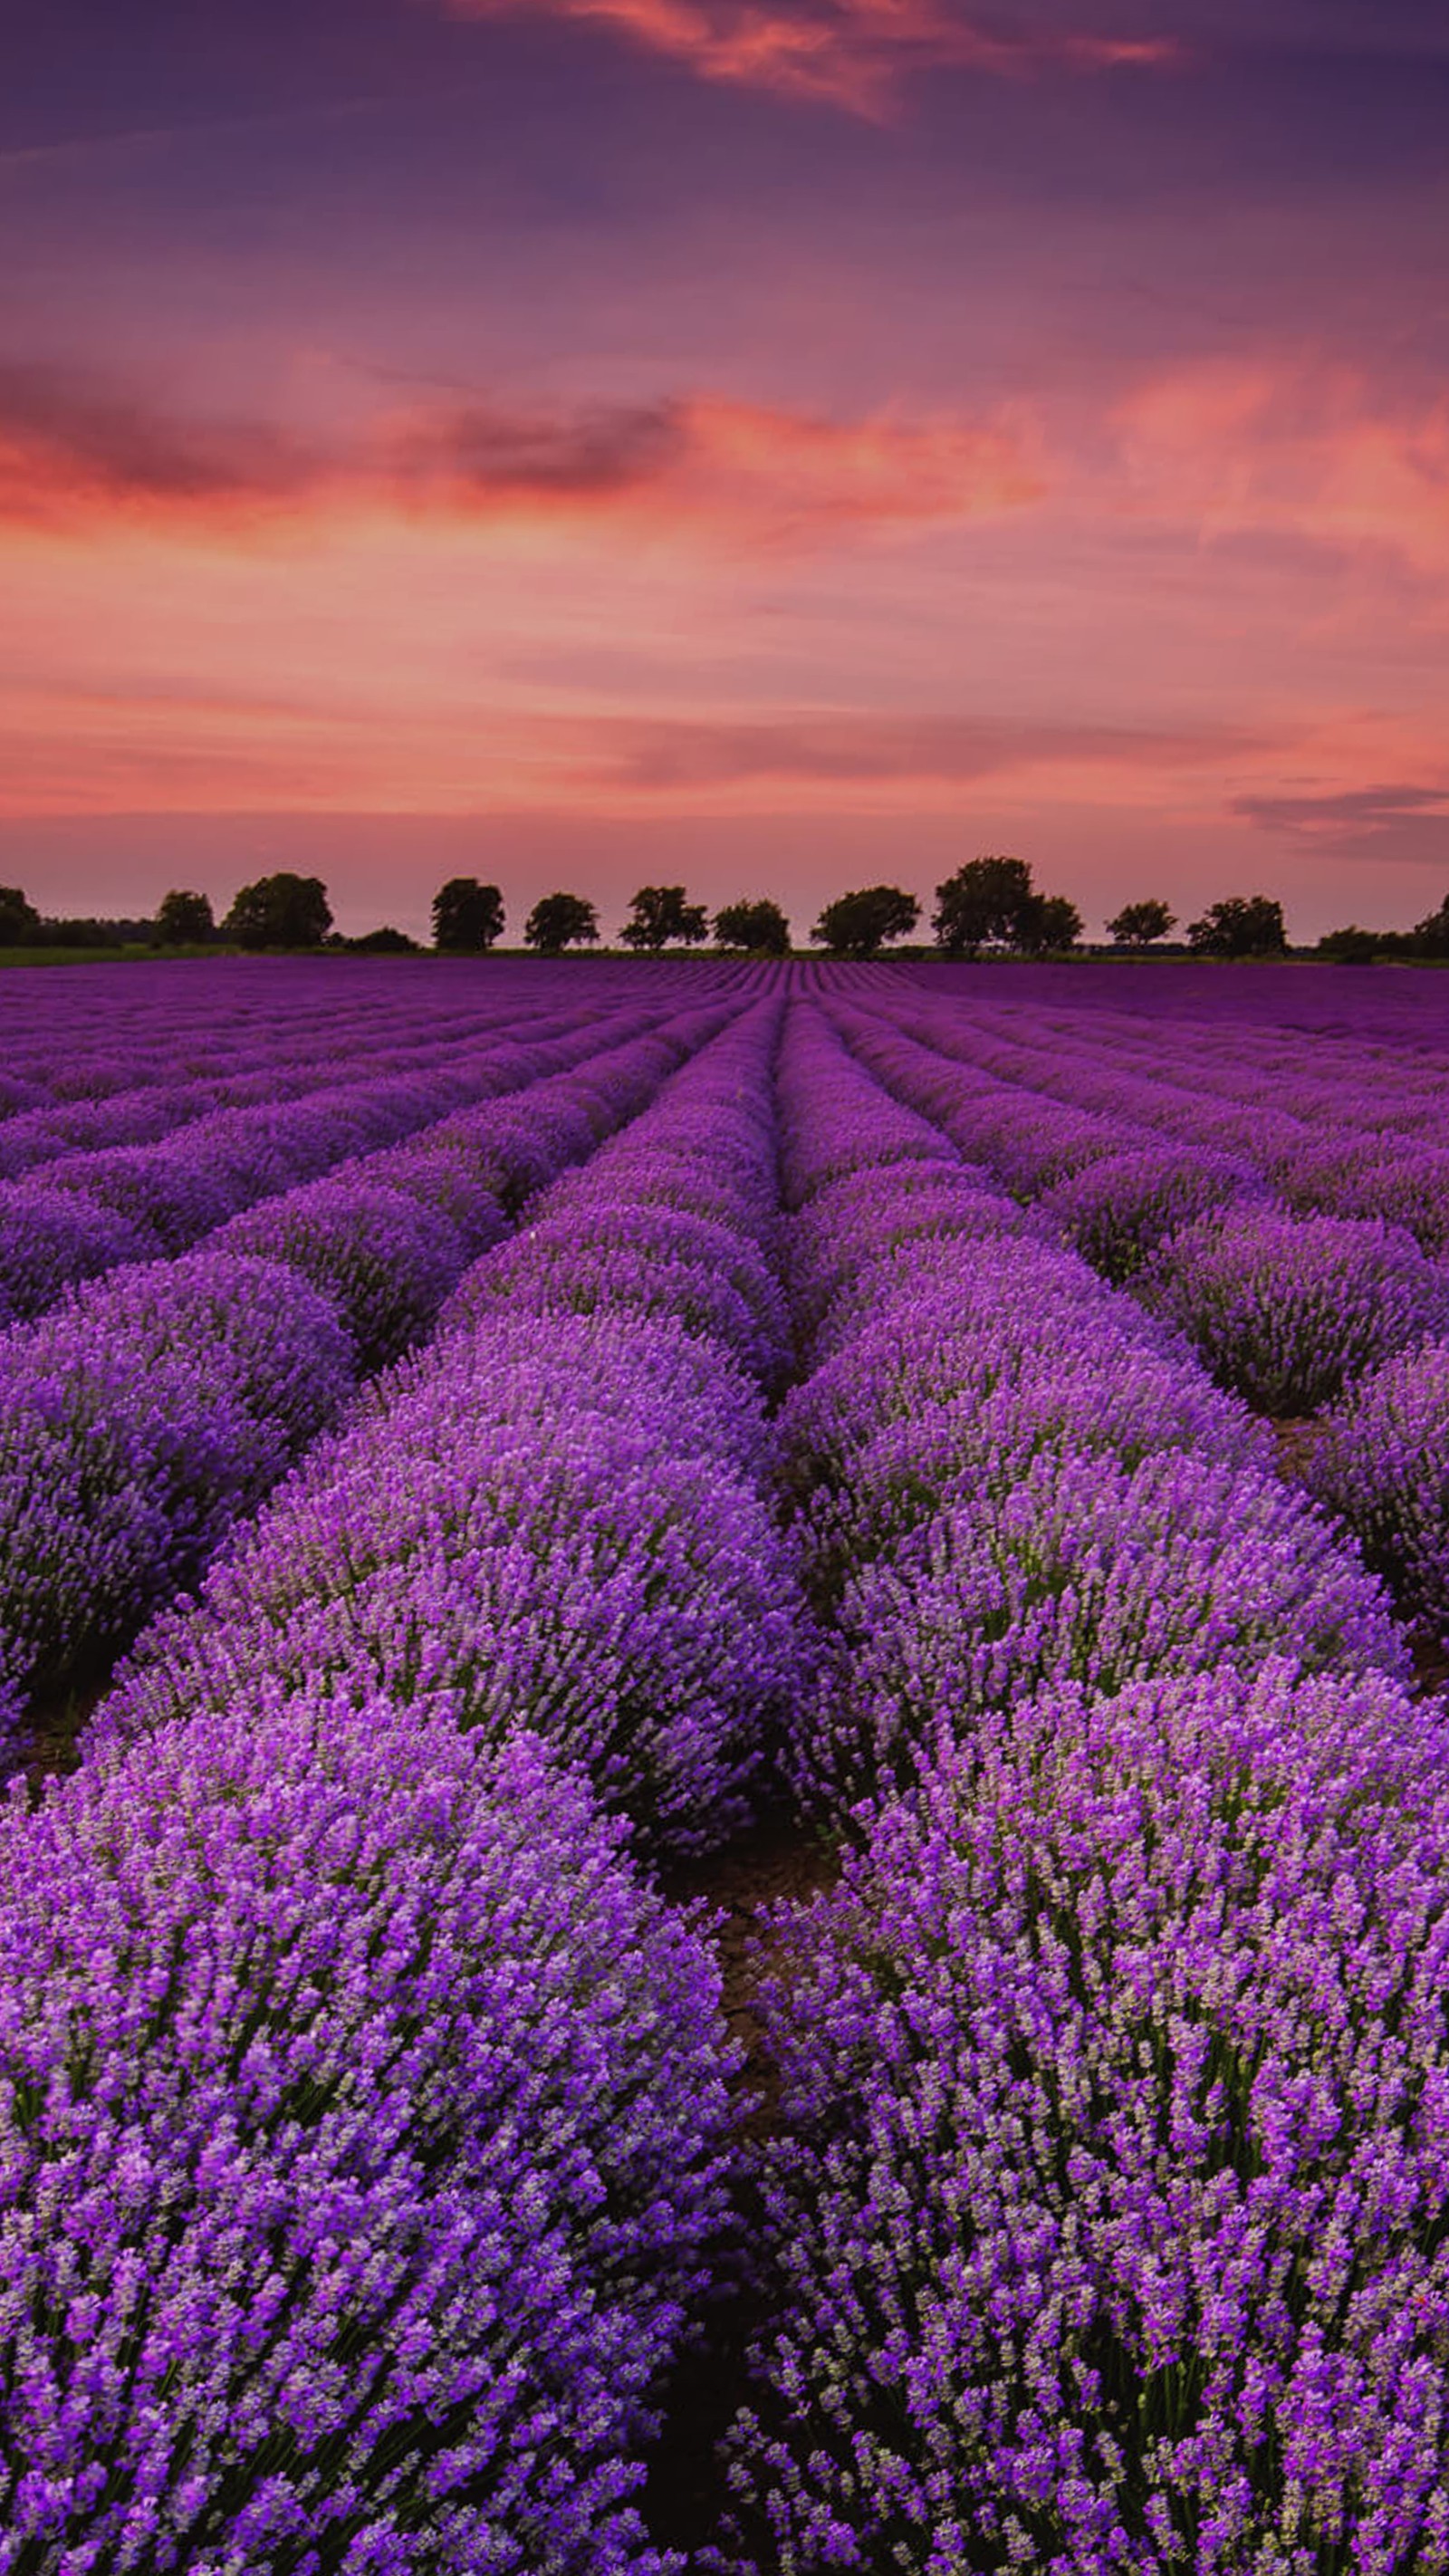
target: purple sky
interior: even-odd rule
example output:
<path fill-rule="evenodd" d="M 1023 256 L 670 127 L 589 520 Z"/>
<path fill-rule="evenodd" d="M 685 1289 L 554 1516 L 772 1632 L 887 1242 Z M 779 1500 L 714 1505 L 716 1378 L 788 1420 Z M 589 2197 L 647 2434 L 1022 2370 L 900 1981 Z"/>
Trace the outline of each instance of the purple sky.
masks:
<path fill-rule="evenodd" d="M 50 909 L 147 908 L 175 881 L 228 894 L 263 864 L 318 868 L 344 925 L 425 924 L 431 888 L 459 866 L 498 878 L 515 911 L 559 882 L 597 897 L 610 924 L 641 879 L 683 875 L 701 898 L 776 893 L 803 932 L 830 892 L 888 875 L 921 892 L 979 849 L 1015 849 L 1096 924 L 1125 897 L 1161 891 L 1185 914 L 1226 891 L 1279 893 L 1300 937 L 1345 920 L 1412 921 L 1449 891 L 1449 25 L 1442 8 L 1337 0 L 1014 6 L 978 13 L 931 0 L 810 9 L 694 0 L 560 0 L 508 9 L 461 0 L 136 0 L 54 4 L 7 45 L 0 113 L 0 746 L 0 872 Z"/>

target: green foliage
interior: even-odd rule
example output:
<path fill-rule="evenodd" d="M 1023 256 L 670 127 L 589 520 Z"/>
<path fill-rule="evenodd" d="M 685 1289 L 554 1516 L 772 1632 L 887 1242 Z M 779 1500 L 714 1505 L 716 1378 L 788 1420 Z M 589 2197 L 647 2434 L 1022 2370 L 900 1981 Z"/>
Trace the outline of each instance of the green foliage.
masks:
<path fill-rule="evenodd" d="M 706 937 L 707 921 L 705 906 L 687 903 L 683 886 L 643 887 L 632 898 L 629 918 L 620 934 L 624 944 L 637 950 L 657 953 L 671 940 L 696 944 Z"/>
<path fill-rule="evenodd" d="M 845 894 L 824 908 L 810 935 L 812 941 L 822 943 L 836 954 L 859 960 L 874 957 L 886 942 L 905 936 L 917 925 L 920 908 L 917 899 L 899 888 L 879 885 Z"/>
<path fill-rule="evenodd" d="M 1147 946 L 1167 936 L 1175 925 L 1176 917 L 1166 902 L 1159 899 L 1143 899 L 1124 906 L 1120 912 L 1106 923 L 1108 937 L 1119 946 Z"/>
<path fill-rule="evenodd" d="M 214 929 L 213 908 L 206 893 L 174 888 L 163 897 L 156 914 L 156 936 L 161 944 L 178 946 L 209 941 Z"/>
<path fill-rule="evenodd" d="M 790 952 L 790 925 L 779 905 L 768 899 L 740 899 L 725 906 L 714 916 L 713 937 L 721 947 L 745 950 L 761 956 L 784 957 Z"/>
<path fill-rule="evenodd" d="M 571 945 L 596 943 L 599 937 L 596 909 L 591 902 L 566 892 L 556 892 L 538 900 L 530 913 L 524 931 L 525 944 L 545 955 L 557 955 Z"/>
<path fill-rule="evenodd" d="M 1288 945 L 1280 901 L 1261 895 L 1221 899 L 1208 907 L 1203 917 L 1188 925 L 1187 939 L 1194 954 L 1230 959 L 1286 954 Z"/>
<path fill-rule="evenodd" d="M 222 929 L 244 949 L 258 950 L 320 947 L 333 921 L 323 881 L 281 870 L 239 889 Z"/>
<path fill-rule="evenodd" d="M 456 877 L 441 885 L 432 902 L 433 943 L 440 952 L 452 954 L 484 954 L 492 948 L 504 929 L 505 911 L 501 890 L 494 884 L 481 884 L 475 877 Z"/>

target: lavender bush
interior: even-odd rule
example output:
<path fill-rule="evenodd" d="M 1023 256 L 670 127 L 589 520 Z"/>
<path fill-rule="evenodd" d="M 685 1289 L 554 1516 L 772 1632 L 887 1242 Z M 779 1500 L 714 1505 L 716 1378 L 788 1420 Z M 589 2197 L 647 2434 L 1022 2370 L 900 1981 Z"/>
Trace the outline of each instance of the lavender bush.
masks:
<path fill-rule="evenodd" d="M 730 2053 L 719 2014 L 717 1967 L 700 1936 L 647 1892 L 578 1786 L 521 1738 L 496 1757 L 435 1709 L 251 1693 L 55 1788 L 34 1816 L 14 1807 L 0 1832 L 0 2565 L 17 2576 L 136 2569 L 230 2576 L 230 2571 L 594 2571 L 630 2576 L 661 2570 L 631 2504 L 657 2375 L 678 2346 L 719 2222 Z"/>
<path fill-rule="evenodd" d="M 1308 1473 L 1312 1488 L 1351 1528 L 1370 1564 L 1387 1577 L 1408 1613 L 1442 1625 L 1449 1617 L 1449 1342 L 1439 1341 L 1398 1356 L 1358 1382 L 1327 1418 Z"/>
<path fill-rule="evenodd" d="M 1226 1669 L 1243 1676 L 1260 1662 L 1291 1657 L 1304 1669 L 1410 1678 L 1409 1658 L 1379 1584 L 1341 1547 L 1324 1519 L 1270 1475 L 1224 1467 L 1182 1452 L 1149 1457 L 1130 1472 L 1109 1455 L 1040 1456 L 1000 1498 L 939 1514 L 845 1583 L 836 1606 L 834 1638 L 810 1722 L 801 1734 L 801 1787 L 830 1816 L 914 1779 L 922 1762 L 989 1711 L 1009 1708 L 1051 1687 L 1074 1684 L 1107 1697 L 1136 1679 Z"/>
<path fill-rule="evenodd" d="M 1290 1217 L 1266 1206 L 1199 1219 L 1170 1238 L 1141 1279 L 1141 1292 L 1154 1309 L 1193 1337 L 1215 1377 L 1267 1414 L 1302 1416 L 1333 1400 L 1344 1385 L 1399 1350 L 1449 1330 L 1449 1276 L 1426 1258 L 1408 1234 L 1377 1221 Z"/>
<path fill-rule="evenodd" d="M 1449 2432 L 1449 2165 L 1446 2161 L 1444 1719 L 1382 1682 L 1307 1682 L 1275 1670 L 1142 1686 L 1113 1702 L 1056 1694 L 955 1743 L 916 1805 L 886 1808 L 837 1891 L 806 1911 L 766 2005 L 784 2132 L 762 2158 L 761 2205 L 778 2278 L 779 2323 L 759 2345 L 760 2396 L 733 2434 L 737 2534 L 719 2564 L 785 2576 L 895 2568 L 927 2576 L 1029 2567 L 1057 2576 L 1186 2568 L 1232 2576 L 1374 2576 L 1445 2563 L 1449 2531 L 1443 2464 Z"/>
<path fill-rule="evenodd" d="M 351 1347 L 328 1303 L 289 1270 L 240 1255 L 219 1253 L 130 1268 L 87 1286 L 47 1317 L 0 1338 L 0 1668 L 13 1682 L 66 1680 L 103 1660 L 155 1602 L 196 1575 L 237 1515 L 249 1510 L 342 1402 L 354 1379 Z"/>

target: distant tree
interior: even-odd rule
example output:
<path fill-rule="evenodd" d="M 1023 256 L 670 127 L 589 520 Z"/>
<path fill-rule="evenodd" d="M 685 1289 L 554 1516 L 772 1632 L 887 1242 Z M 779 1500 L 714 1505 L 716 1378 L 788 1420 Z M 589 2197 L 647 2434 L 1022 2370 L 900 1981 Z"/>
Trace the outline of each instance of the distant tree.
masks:
<path fill-rule="evenodd" d="M 369 954 L 420 954 L 419 944 L 412 937 L 391 925 L 385 925 L 347 941 L 346 946 L 354 952 Z"/>
<path fill-rule="evenodd" d="M 1175 924 L 1176 917 L 1167 904 L 1159 899 L 1144 899 L 1125 905 L 1118 914 L 1106 923 L 1107 935 L 1117 946 L 1147 946 L 1167 936 Z"/>
<path fill-rule="evenodd" d="M 938 946 L 949 956 L 971 955 L 987 944 L 1022 946 L 1032 945 L 1033 913 L 1042 900 L 1035 892 L 1029 864 L 1013 856 L 988 854 L 965 864 L 936 889 L 937 904 L 932 927 Z"/>
<path fill-rule="evenodd" d="M 332 915 L 323 881 L 282 870 L 239 889 L 222 929 L 244 949 L 255 950 L 320 947 L 331 925 Z"/>
<path fill-rule="evenodd" d="M 824 908 L 810 935 L 812 941 L 822 943 L 835 953 L 855 959 L 868 959 L 876 955 L 886 942 L 906 936 L 918 923 L 920 907 L 916 897 L 898 888 L 880 885 L 845 894 Z"/>
<path fill-rule="evenodd" d="M 639 951 L 658 952 L 672 940 L 695 944 L 705 938 L 707 929 L 706 907 L 687 902 L 683 885 L 642 887 L 632 898 L 629 917 L 620 934 L 624 944 Z"/>
<path fill-rule="evenodd" d="M 1208 907 L 1203 917 L 1188 925 L 1187 936 L 1190 948 L 1198 955 L 1230 959 L 1286 954 L 1287 942 L 1281 902 L 1262 895 L 1221 899 Z"/>
<path fill-rule="evenodd" d="M 20 888 L 0 886 L 0 946 L 20 945 L 31 939 L 40 926 L 40 915 Z"/>
<path fill-rule="evenodd" d="M 155 927 L 157 940 L 163 945 L 181 945 L 205 942 L 212 937 L 214 926 L 213 909 L 208 895 L 190 890 L 173 889 L 164 896 L 158 908 Z"/>
<path fill-rule="evenodd" d="M 1426 916 L 1416 924 L 1406 937 L 1410 954 L 1433 958 L 1449 958 L 1449 895 L 1437 911 Z"/>
<path fill-rule="evenodd" d="M 790 925 L 780 906 L 768 899 L 750 900 L 742 899 L 722 907 L 714 917 L 713 937 L 721 947 L 746 950 L 760 955 L 783 957 L 790 952 Z"/>
<path fill-rule="evenodd" d="M 571 945 L 596 943 L 599 937 L 596 909 L 592 903 L 569 893 L 557 892 L 540 899 L 529 914 L 524 933 L 525 944 L 545 955 L 557 955 Z"/>
<path fill-rule="evenodd" d="M 489 952 L 503 931 L 506 913 L 501 891 L 496 885 L 480 883 L 475 877 L 455 877 L 442 885 L 433 899 L 431 910 L 435 948 L 448 954 L 473 954 Z"/>
<path fill-rule="evenodd" d="M 1381 935 L 1354 924 L 1326 933 L 1318 941 L 1316 954 L 1332 962 L 1353 963 L 1370 963 L 1382 947 Z"/>
<path fill-rule="evenodd" d="M 153 919 L 134 917 L 67 916 L 54 918 L 42 917 L 33 936 L 38 945 L 76 949 L 112 948 L 127 946 L 154 946 L 155 926 Z"/>
<path fill-rule="evenodd" d="M 1035 896 L 1022 917 L 1014 944 L 1033 954 L 1072 949 L 1081 939 L 1083 924 L 1081 913 L 1072 901 L 1064 896 Z"/>

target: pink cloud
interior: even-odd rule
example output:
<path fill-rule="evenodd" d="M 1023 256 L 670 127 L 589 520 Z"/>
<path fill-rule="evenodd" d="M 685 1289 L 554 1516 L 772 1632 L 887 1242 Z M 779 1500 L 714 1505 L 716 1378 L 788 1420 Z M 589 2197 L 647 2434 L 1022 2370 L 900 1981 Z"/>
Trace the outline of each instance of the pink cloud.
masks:
<path fill-rule="evenodd" d="M 626 513 L 633 529 L 725 541 L 812 542 L 827 532 L 998 517 L 1040 499 L 1043 468 L 1024 420 L 874 416 L 849 422 L 702 393 L 635 402 L 520 407 L 485 401 L 433 407 L 378 421 L 328 451 L 300 444 L 264 423 L 201 424 L 116 388 L 25 367 L 0 368 L 0 522 L 34 531 L 88 533 L 109 522 L 249 541 L 259 523 L 320 525 L 362 515 L 437 516 L 471 522 L 607 523 Z"/>
<path fill-rule="evenodd" d="M 1272 359 L 1209 361 L 1167 372 L 1135 390 L 1112 414 L 1119 508 L 1193 525 L 1203 537 L 1265 532 L 1343 547 L 1388 549 L 1412 565 L 1437 572 L 1449 565 L 1449 396 L 1410 402 L 1382 392 L 1355 371 L 1310 351 Z"/>
<path fill-rule="evenodd" d="M 1173 40 L 1039 27 L 1006 28 L 943 0 L 838 0 L 820 7 L 761 6 L 761 0 L 443 0 L 451 15 L 473 18 L 528 14 L 602 24 L 709 81 L 752 87 L 791 97 L 821 101 L 866 117 L 880 118 L 890 111 L 902 76 L 912 70 L 957 67 L 999 77 L 1030 77 L 1053 69 L 1087 74 L 1119 68 L 1169 68 L 1182 60 L 1182 47 Z"/>

